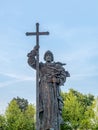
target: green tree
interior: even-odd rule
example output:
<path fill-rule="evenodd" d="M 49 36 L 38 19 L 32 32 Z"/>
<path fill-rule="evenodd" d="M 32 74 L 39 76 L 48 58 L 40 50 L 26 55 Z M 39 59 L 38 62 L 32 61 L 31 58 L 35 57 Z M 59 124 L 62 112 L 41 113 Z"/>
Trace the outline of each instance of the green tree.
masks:
<path fill-rule="evenodd" d="M 98 130 L 98 97 L 97 97 L 94 102 L 93 106 L 94 112 L 94 116 L 93 120 L 94 124 L 93 130 Z"/>
<path fill-rule="evenodd" d="M 0 130 L 6 130 L 6 121 L 4 116 L 2 115 L 0 115 Z"/>
<path fill-rule="evenodd" d="M 16 98 L 11 99 L 16 101 L 18 105 L 21 110 L 21 111 L 25 111 L 28 106 L 28 101 L 27 100 L 23 98 L 18 97 Z"/>
<path fill-rule="evenodd" d="M 77 97 L 74 95 L 75 94 L 70 91 L 68 94 L 67 93 L 64 101 L 63 116 L 63 118 L 65 122 L 65 126 L 64 124 L 63 129 L 77 129 L 79 127 L 80 121 L 82 117 L 82 113 L 81 113 L 83 110 L 83 108 L 81 104 L 80 103 L 79 101 L 78 103 Z"/>
<path fill-rule="evenodd" d="M 84 95 L 79 92 L 76 91 L 72 89 L 69 89 L 71 90 L 67 93 L 62 93 L 62 95 L 64 102 L 63 114 L 63 118 L 65 122 L 66 123 L 62 126 L 62 130 L 71 130 L 75 129 L 74 130 L 80 129 L 84 130 L 82 129 L 86 130 L 87 128 L 87 130 L 92 127 L 92 123 L 91 120 L 94 116 L 94 111 L 93 113 L 92 105 L 94 100 L 94 96 L 90 95 L 91 94 L 87 95 Z"/>
<path fill-rule="evenodd" d="M 6 112 L 5 116 L 6 114 L 7 124 L 7 130 L 19 130 L 17 128 L 18 122 L 21 116 L 21 110 L 20 110 L 18 105 L 16 101 L 14 100 L 12 100 L 9 104 L 8 108 L 7 108 Z"/>
<path fill-rule="evenodd" d="M 28 123 L 27 123 L 30 129 L 30 130 L 34 130 L 35 128 L 35 106 L 31 104 L 29 106 L 28 104 L 27 110 L 25 112 L 25 117 Z"/>
<path fill-rule="evenodd" d="M 18 105 L 17 100 L 12 100 L 9 104 L 7 109 L 6 112 L 5 116 L 6 114 L 7 126 L 7 130 L 33 130 L 35 129 L 34 125 L 35 127 L 35 119 L 34 121 L 35 113 L 35 109 L 34 105 L 28 104 L 28 105 L 25 110 L 20 108 L 19 103 Z"/>

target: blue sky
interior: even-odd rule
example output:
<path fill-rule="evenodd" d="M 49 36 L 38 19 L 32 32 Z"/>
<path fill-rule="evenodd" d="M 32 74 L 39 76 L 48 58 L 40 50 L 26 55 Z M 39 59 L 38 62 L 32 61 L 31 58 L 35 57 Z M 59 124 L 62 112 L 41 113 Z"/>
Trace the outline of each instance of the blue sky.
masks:
<path fill-rule="evenodd" d="M 98 0 L 56 0 L 27 0 L 29 1 L 23 0 L 8 0 L 8 1 L 4 0 L 0 2 L 0 113 L 2 113 L 12 98 L 18 96 L 22 98 L 26 98 L 31 103 L 35 103 L 36 98 L 35 73 L 33 69 L 28 66 L 27 61 L 27 54 L 33 47 L 36 44 L 35 37 L 26 37 L 24 32 L 31 31 L 35 31 L 35 25 L 38 21 L 40 24 L 40 31 L 49 31 L 51 35 L 47 36 L 40 36 L 40 61 L 43 61 L 43 55 L 46 50 L 50 50 L 54 53 L 55 61 L 60 61 L 66 63 L 65 69 L 69 71 L 71 75 L 71 77 L 67 79 L 67 81 L 63 87 L 62 86 L 62 91 L 67 91 L 71 88 L 83 93 L 86 94 L 90 93 L 96 96 L 98 96 L 98 54 Z"/>

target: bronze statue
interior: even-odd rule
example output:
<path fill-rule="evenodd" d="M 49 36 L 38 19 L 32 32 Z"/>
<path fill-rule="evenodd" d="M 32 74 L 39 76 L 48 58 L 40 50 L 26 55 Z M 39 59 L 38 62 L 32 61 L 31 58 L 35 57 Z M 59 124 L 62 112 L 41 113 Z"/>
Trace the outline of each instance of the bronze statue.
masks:
<path fill-rule="evenodd" d="M 42 35 L 47 35 L 50 33 L 48 32 L 39 32 L 39 23 L 36 23 L 36 32 L 27 32 L 26 35 L 29 36 L 35 35 L 36 37 L 36 45 L 32 51 L 27 55 L 28 57 L 28 63 L 32 68 L 36 70 L 36 130 L 60 130 L 60 124 L 64 123 L 63 122 L 62 115 L 63 102 L 62 98 L 60 94 L 60 86 L 64 85 L 65 81 L 66 81 L 66 77 L 69 77 L 70 75 L 68 71 L 65 71 L 63 65 L 66 65 L 60 62 L 54 62 L 54 57 L 51 51 L 48 50 L 45 54 L 44 57 L 45 63 L 39 62 L 39 36 Z"/>
<path fill-rule="evenodd" d="M 40 129 L 38 130 L 50 130 L 50 128 L 53 128 L 53 130 L 60 130 L 60 124 L 63 123 L 62 115 L 62 111 L 63 103 L 62 99 L 60 95 L 60 86 L 64 85 L 65 81 L 66 81 L 66 77 L 69 77 L 69 75 L 68 71 L 65 71 L 65 70 L 62 63 L 58 62 L 54 62 L 54 58 L 52 53 L 51 51 L 47 51 L 44 56 L 44 60 L 47 62 L 45 63 L 40 62 L 39 65 L 39 127 Z M 36 69 L 36 57 L 39 46 L 35 46 L 33 50 L 27 55 L 28 57 L 28 63 L 32 68 Z"/>

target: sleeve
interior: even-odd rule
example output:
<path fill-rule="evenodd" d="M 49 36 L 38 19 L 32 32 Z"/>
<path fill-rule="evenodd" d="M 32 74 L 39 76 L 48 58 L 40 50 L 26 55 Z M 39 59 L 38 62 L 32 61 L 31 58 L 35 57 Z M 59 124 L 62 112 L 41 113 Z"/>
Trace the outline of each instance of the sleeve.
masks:
<path fill-rule="evenodd" d="M 64 85 L 64 84 L 66 81 L 66 77 L 70 77 L 70 75 L 68 71 L 64 71 L 66 70 L 62 67 L 61 68 L 61 74 L 59 78 L 60 84 L 60 86 Z"/>
<path fill-rule="evenodd" d="M 32 68 L 36 69 L 36 57 L 37 53 L 36 50 L 33 49 L 30 53 L 27 54 L 28 59 L 28 63 Z"/>

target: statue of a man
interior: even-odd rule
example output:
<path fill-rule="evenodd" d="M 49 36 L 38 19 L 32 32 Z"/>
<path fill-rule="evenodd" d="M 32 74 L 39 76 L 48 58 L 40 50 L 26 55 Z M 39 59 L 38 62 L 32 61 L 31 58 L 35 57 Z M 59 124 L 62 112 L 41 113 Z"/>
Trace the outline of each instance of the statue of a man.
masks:
<path fill-rule="evenodd" d="M 39 65 L 39 111 L 40 129 L 38 130 L 49 130 L 51 129 L 56 130 L 60 130 L 60 125 L 63 121 L 62 117 L 62 113 L 63 101 L 60 95 L 60 86 L 64 85 L 65 81 L 66 81 L 66 77 L 69 77 L 70 75 L 68 71 L 65 71 L 65 70 L 62 63 L 60 62 L 54 62 L 54 58 L 52 53 L 51 51 L 47 51 L 44 56 L 45 63 L 40 62 Z M 28 64 L 34 69 L 36 69 L 36 58 L 37 52 L 39 48 L 39 46 L 35 46 L 33 50 L 29 53 L 28 54 Z"/>

